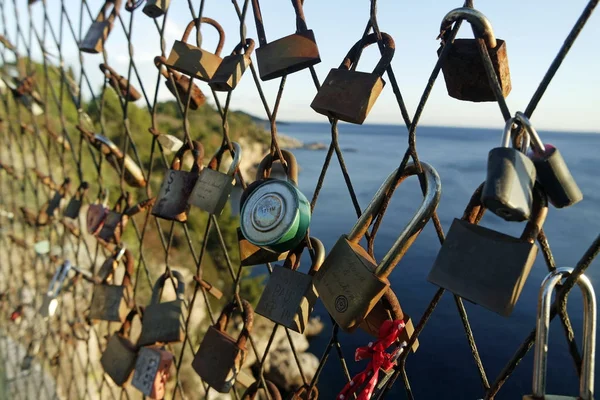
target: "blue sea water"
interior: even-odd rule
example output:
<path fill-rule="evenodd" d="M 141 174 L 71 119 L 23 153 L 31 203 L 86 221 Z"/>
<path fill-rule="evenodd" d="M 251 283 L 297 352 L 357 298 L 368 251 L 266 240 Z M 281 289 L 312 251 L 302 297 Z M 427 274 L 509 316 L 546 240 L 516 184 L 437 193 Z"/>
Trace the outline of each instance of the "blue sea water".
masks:
<path fill-rule="evenodd" d="M 482 385 L 452 295 L 446 292 L 420 337 L 420 349 L 407 358 L 407 373 L 416 399 L 444 398 L 461 399 L 477 399 L 483 396 Z M 550 208 L 544 227 L 558 265 L 573 267 L 600 231 L 600 183 L 598 179 L 600 135 L 586 133 L 542 132 L 542 139 L 559 148 L 584 194 L 584 201 L 566 209 Z M 446 233 L 454 217 L 460 217 L 473 191 L 485 179 L 487 152 L 501 143 L 501 129 L 480 129 L 429 127 L 419 127 L 417 131 L 417 147 L 420 159 L 436 168 L 442 180 L 442 195 L 438 213 Z M 547 271 L 540 252 L 513 314 L 507 319 L 471 303 L 465 302 L 474 336 L 490 383 L 494 381 L 502 369 L 535 325 L 538 289 Z M 382 182 L 399 164 L 407 146 L 407 129 L 400 126 L 339 124 L 339 140 L 360 205 L 364 209 Z M 417 324 L 438 288 L 425 280 L 440 247 L 434 228 L 430 222 L 425 228 L 390 276 L 391 285 L 400 301 L 403 309 Z M 338 162 L 334 156 L 312 218 L 311 234 L 321 239 L 327 250 L 331 248 L 340 235 L 348 231 L 357 219 Z M 404 182 L 396 191 L 378 234 L 375 249 L 377 260 L 382 258 L 420 203 L 421 197 L 417 179 L 411 178 Z M 557 318 L 551 325 L 547 393 L 578 395 L 578 384 L 575 369 L 568 352 L 562 327 Z M 327 152 L 298 149 L 294 151 L 301 168 L 299 187 L 311 199 Z M 533 354 L 531 350 L 501 389 L 497 399 L 513 399 L 531 393 Z M 278 126 L 280 132 L 306 142 L 321 142 L 329 145 L 330 125 L 319 123 L 292 123 Z M 332 399 L 346 382 L 336 352 L 332 351 L 319 382 L 320 398 Z M 353 362 L 354 348 L 367 344 L 372 338 L 359 330 L 352 334 L 340 333 L 342 348 L 352 376 L 364 369 L 366 362 Z M 322 304 L 318 302 L 313 315 L 320 315 L 326 326 L 323 334 L 311 342 L 310 351 L 321 357 L 330 338 L 331 322 Z M 519 236 L 525 224 L 505 222 L 489 212 L 482 221 L 483 225 L 515 236 Z M 580 293 L 575 290 L 569 298 L 569 313 L 576 332 L 577 341 L 581 346 L 582 302 Z M 388 398 L 402 399 L 407 396 L 399 378 Z M 600 274 L 598 260 L 589 269 L 587 274 L 598 289 Z"/>

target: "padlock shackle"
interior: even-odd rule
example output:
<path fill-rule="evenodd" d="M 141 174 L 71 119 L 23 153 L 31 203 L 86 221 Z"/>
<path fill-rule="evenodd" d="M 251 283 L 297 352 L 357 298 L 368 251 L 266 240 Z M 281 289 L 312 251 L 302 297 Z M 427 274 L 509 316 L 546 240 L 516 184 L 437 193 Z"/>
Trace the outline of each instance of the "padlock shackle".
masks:
<path fill-rule="evenodd" d="M 364 49 L 370 45 L 378 42 L 378 37 L 376 33 L 372 33 L 365 38 L 358 41 L 354 45 L 349 51 L 339 67 L 339 69 L 346 70 L 350 70 L 351 67 L 357 63 L 357 59 L 359 55 Z M 383 53 L 379 61 L 375 67 L 372 73 L 373 74 L 381 77 L 389 66 L 395 53 L 395 43 L 392 37 L 386 33 L 381 32 L 381 40 L 384 45 Z"/>
<path fill-rule="evenodd" d="M 460 20 L 465 20 L 470 23 L 475 37 L 478 38 L 483 39 L 489 49 L 493 49 L 497 47 L 497 43 L 491 23 L 484 14 L 479 11 L 469 7 L 460 7 L 448 12 L 443 19 L 440 26 L 440 37 L 441 37 L 452 28 L 453 23 Z"/>
<path fill-rule="evenodd" d="M 253 400 L 258 392 L 259 389 L 263 387 L 261 380 L 257 380 L 249 386 L 244 393 L 241 398 L 241 400 Z M 283 400 L 277 386 L 270 381 L 265 379 L 266 386 L 272 400 Z"/>
<path fill-rule="evenodd" d="M 539 135 L 529 119 L 524 113 L 518 111 L 515 115 L 514 119 L 520 123 L 525 129 L 528 135 L 531 140 L 533 150 L 537 154 L 544 154 L 546 151 L 545 147 Z"/>
<path fill-rule="evenodd" d="M 85 181 L 84 181 L 82 182 L 81 182 L 74 195 L 75 199 L 79 201 L 82 201 L 89 188 L 89 184 Z"/>
<path fill-rule="evenodd" d="M 193 149 L 192 149 L 188 140 L 179 149 L 176 153 L 171 164 L 171 170 L 180 171 L 183 163 L 183 158 L 186 152 L 191 151 L 194 161 L 191 172 L 197 173 L 203 168 L 204 148 L 202 144 L 198 141 L 194 140 L 192 141 Z"/>
<path fill-rule="evenodd" d="M 259 0 L 252 0 L 252 4 L 259 44 L 261 47 L 267 45 L 266 37 L 262 15 L 260 8 Z M 292 4 L 294 8 L 296 17 L 296 33 L 300 33 L 308 31 L 308 28 L 305 19 L 303 8 L 303 0 L 292 0 Z"/>
<path fill-rule="evenodd" d="M 113 68 L 108 65 L 104 63 L 102 63 L 98 65 L 101 71 L 102 71 L 106 78 L 110 80 L 113 78 L 117 80 L 118 81 L 122 76 L 116 72 Z"/>
<path fill-rule="evenodd" d="M 144 0 L 127 0 L 124 8 L 129 12 L 132 12 L 141 6 L 144 2 Z"/>
<path fill-rule="evenodd" d="M 242 150 L 240 145 L 236 142 L 231 142 L 233 149 L 233 159 L 226 174 L 233 178 L 235 174 L 239 167 L 241 160 Z M 207 167 L 213 170 L 218 171 L 223 156 L 225 152 L 229 150 L 229 148 L 225 142 L 217 151 L 213 156 L 210 161 Z"/>
<path fill-rule="evenodd" d="M 298 165 L 295 157 L 291 151 L 285 150 L 281 150 L 282 155 L 287 164 L 287 173 L 288 179 L 292 181 L 297 187 L 298 184 Z M 274 155 L 268 154 L 262 159 L 257 169 L 256 180 L 260 180 L 269 178 L 272 164 L 274 161 L 279 160 L 279 156 L 277 152 Z"/>
<path fill-rule="evenodd" d="M 161 275 L 158 279 L 155 284 L 152 291 L 151 304 L 159 304 L 162 294 L 163 289 L 166 282 L 170 277 L 168 271 Z M 178 300 L 183 300 L 185 292 L 185 285 L 183 277 L 180 272 L 175 270 L 171 270 L 171 274 L 177 281 L 176 295 Z"/>
<path fill-rule="evenodd" d="M 106 0 L 99 12 L 94 22 L 99 22 L 108 21 L 112 25 L 118 14 L 119 16 L 119 11 L 121 4 L 121 0 Z M 107 11 L 110 5 L 114 6 L 113 7 L 110 13 L 107 18 Z"/>
<path fill-rule="evenodd" d="M 245 49 L 244 54 L 243 54 L 246 58 L 250 58 L 250 57 L 253 52 L 255 47 L 255 43 L 253 39 L 249 38 L 248 38 L 244 41 L 246 42 L 241 42 L 236 45 L 231 54 L 232 56 L 235 55 L 242 54 L 242 50 Z"/>
<path fill-rule="evenodd" d="M 64 197 L 68 193 L 69 187 L 70 189 L 71 179 L 67 177 L 66 177 L 61 185 L 58 190 L 57 190 L 60 195 Z"/>
<path fill-rule="evenodd" d="M 215 20 L 207 17 L 203 17 L 199 20 L 198 18 L 193 19 L 187 26 L 183 34 L 181 41 L 187 43 L 188 38 L 194 26 L 199 28 L 201 23 L 205 23 L 210 25 L 214 27 L 217 31 L 219 35 L 219 41 L 216 49 L 214 54 L 220 57 L 220 54 L 224 45 L 225 37 L 225 33 L 221 25 Z"/>
<path fill-rule="evenodd" d="M 325 260 L 326 254 L 325 248 L 323 244 L 318 238 L 314 237 L 309 238 L 314 254 L 310 253 L 311 261 L 311 267 L 309 271 L 308 275 L 313 276 L 316 274 Z M 293 270 L 297 270 L 298 266 L 294 267 L 296 260 L 300 253 L 296 249 L 289 252 L 284 262 L 283 267 L 288 268 Z M 306 242 L 302 240 L 302 251 L 306 246 Z"/>
<path fill-rule="evenodd" d="M 242 306 L 241 310 L 239 306 L 235 300 L 227 304 L 222 311 L 215 325 L 218 330 L 224 333 L 231 317 L 231 316 L 236 309 L 241 311 L 243 320 L 244 325 L 239 335 L 237 342 L 238 347 L 244 349 L 249 335 L 251 334 L 253 328 L 254 316 L 254 311 L 250 303 L 244 299 L 241 299 Z"/>
<path fill-rule="evenodd" d="M 378 278 L 387 278 L 426 224 L 438 205 L 441 195 L 441 180 L 436 170 L 428 163 L 420 162 L 423 171 L 426 185 L 426 191 L 422 202 L 415 214 L 400 234 L 390 249 L 378 265 L 374 272 Z M 397 188 L 404 180 L 410 176 L 418 174 L 418 167 L 413 163 L 409 163 L 402 172 L 395 187 L 391 187 L 399 173 L 398 169 L 394 170 L 384 182 L 347 236 L 348 241 L 358 243 L 367 231 L 380 209 L 388 192 Z"/>
<path fill-rule="evenodd" d="M 516 116 L 506 120 L 505 125 L 503 132 L 501 147 L 508 148 L 512 148 L 511 143 L 513 128 L 514 124 L 518 122 L 518 118 Z M 528 134 L 524 136 L 520 150 L 522 153 L 526 153 L 531 141 L 532 135 Z M 537 131 L 535 134 L 537 135 Z M 529 133 L 529 131 L 526 132 Z"/>
<path fill-rule="evenodd" d="M 293 395 L 292 399 L 297 400 L 295 399 L 304 400 L 317 400 L 319 395 L 318 387 L 314 386 L 313 386 L 311 390 L 309 395 L 307 395 L 308 389 L 309 391 L 310 385 L 308 384 L 304 384 L 304 385 L 297 389 L 293 394 Z"/>
<path fill-rule="evenodd" d="M 168 68 L 166 61 L 167 61 L 165 57 L 163 56 L 156 56 L 154 59 L 154 63 L 157 68 L 163 77 L 167 79 L 170 79 L 169 73 L 173 75 L 174 80 L 176 81 L 180 78 L 181 74 L 178 72 L 172 69 Z"/>
<path fill-rule="evenodd" d="M 146 307 L 140 306 L 138 307 L 134 307 L 130 310 L 125 319 L 123 323 L 117 333 L 123 337 L 129 339 L 130 337 L 132 323 L 135 316 L 139 315 L 139 318 L 142 319 Z M 138 311 L 139 308 L 139 313 Z"/>
<path fill-rule="evenodd" d="M 131 281 L 134 271 L 134 260 L 133 255 L 129 249 L 121 248 L 115 257 L 114 260 L 118 262 L 122 258 L 124 262 L 125 271 L 122 282 L 121 286 L 125 286 L 127 287 L 131 286 Z M 106 285 L 109 278 L 113 277 L 116 270 L 116 268 L 108 273 L 101 283 Z"/>
<path fill-rule="evenodd" d="M 573 268 L 559 268 L 547 275 L 542 283 L 538 298 L 538 312 L 537 316 L 533 374 L 533 397 L 543 398 L 545 394 L 549 329 L 552 304 L 552 294 L 556 286 L 562 279 L 567 277 L 573 272 Z M 579 400 L 593 400 L 594 378 L 594 371 L 596 339 L 596 300 L 593 285 L 586 275 L 581 274 L 577 282 L 582 294 L 584 304 L 583 329 L 582 365 L 581 370 Z"/>
<path fill-rule="evenodd" d="M 52 280 L 50 281 L 49 288 L 47 292 L 47 296 L 52 299 L 56 298 L 60 292 L 62 288 L 65 279 L 72 266 L 71 262 L 69 260 L 65 260 L 57 270 L 53 276 Z"/>

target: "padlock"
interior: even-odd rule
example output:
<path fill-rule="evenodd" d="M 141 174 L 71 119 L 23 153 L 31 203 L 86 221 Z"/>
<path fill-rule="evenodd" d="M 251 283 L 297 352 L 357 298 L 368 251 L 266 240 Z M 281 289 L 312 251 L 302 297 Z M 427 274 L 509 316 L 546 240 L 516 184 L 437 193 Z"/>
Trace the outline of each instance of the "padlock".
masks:
<path fill-rule="evenodd" d="M 318 389 L 315 385 L 310 389 L 310 385 L 305 384 L 290 394 L 285 400 L 318 400 L 319 393 Z"/>
<path fill-rule="evenodd" d="M 391 287 L 389 287 L 384 294 L 371 311 L 359 326 L 364 331 L 375 337 L 379 337 L 379 331 L 383 322 L 389 320 L 403 320 L 405 325 L 404 329 L 400 332 L 399 341 L 408 343 L 414 332 L 414 326 L 411 317 L 403 312 L 398 299 Z M 416 339 L 411 349 L 414 354 L 420 345 L 418 339 Z"/>
<path fill-rule="evenodd" d="M 249 242 L 244 236 L 240 228 L 237 228 L 237 234 L 239 249 L 241 266 L 251 266 L 285 260 L 287 257 L 288 253 L 287 251 L 282 253 L 274 252 L 257 246 Z"/>
<path fill-rule="evenodd" d="M 257 397 L 260 389 L 265 390 L 263 385 L 261 381 L 258 380 L 248 387 L 242 396 L 241 400 L 252 400 L 257 399 L 262 397 Z M 269 398 L 272 400 L 281 400 L 282 398 L 280 393 L 276 385 L 270 381 L 265 379 L 266 387 L 269 394 Z"/>
<path fill-rule="evenodd" d="M 100 362 L 105 372 L 113 381 L 117 385 L 123 387 L 129 379 L 134 369 L 136 361 L 138 348 L 130 339 L 131 327 L 133 320 L 138 313 L 137 308 L 133 308 L 126 317 L 119 330 L 110 337 L 107 342 L 106 348 L 102 354 Z M 143 315 L 143 306 L 140 309 L 140 315 Z"/>
<path fill-rule="evenodd" d="M 204 153 L 203 147 L 201 143 L 194 141 L 191 149 L 189 141 L 178 150 L 171 163 L 171 167 L 165 175 L 156 201 L 152 210 L 152 215 L 168 220 L 174 220 L 183 222 L 187 221 L 188 214 L 190 207 L 188 201 L 196 183 L 201 170 Z M 191 171 L 181 171 L 184 156 L 187 151 L 191 151 L 194 161 Z"/>
<path fill-rule="evenodd" d="M 292 0 L 292 4 L 295 10 L 296 20 L 296 33 L 292 34 L 269 43 L 267 43 L 259 2 L 258 0 L 252 0 L 252 3 L 260 47 L 256 51 L 256 56 L 261 80 L 266 81 L 299 71 L 317 64 L 321 62 L 318 48 L 313 31 L 308 29 L 305 19 L 303 9 L 303 2 L 300 0 Z"/>
<path fill-rule="evenodd" d="M 483 213 L 481 199 L 482 184 L 475 192 L 461 219 L 454 219 L 427 279 L 432 283 L 481 306 L 506 317 L 510 315 L 519 297 L 537 255 L 538 248 L 535 242 L 547 215 L 547 201 L 546 196 L 537 184 L 534 188 L 534 199 L 532 213 L 521 236 L 517 238 L 477 225 L 478 220 Z"/>
<path fill-rule="evenodd" d="M 168 69 L 165 64 L 168 61 L 162 56 L 158 56 L 154 58 L 155 65 L 166 79 L 165 84 L 170 92 L 177 98 L 181 100 L 184 105 L 188 103 L 187 99 L 190 82 L 190 79 L 186 76 L 182 75 L 176 71 Z M 199 87 L 195 83 L 191 83 L 192 87 L 190 95 L 189 108 L 193 110 L 196 110 L 206 102 L 206 97 Z M 173 76 L 174 85 L 169 75 Z"/>
<path fill-rule="evenodd" d="M 170 375 L 170 369 L 174 358 L 172 354 L 160 346 L 149 346 L 140 348 L 137 358 L 131 384 L 146 396 L 152 399 L 163 399 L 166 391 L 166 384 Z"/>
<path fill-rule="evenodd" d="M 482 13 L 472 8 L 462 7 L 450 11 L 444 18 L 441 24 L 440 31 L 441 45 L 437 52 L 439 57 L 445 44 L 452 46 L 442 64 L 442 70 L 449 96 L 461 100 L 476 102 L 496 101 L 478 46 L 478 39 L 455 39 L 451 44 L 447 40 L 451 31 L 452 25 L 455 21 L 466 20 L 470 23 L 475 37 L 483 39 L 487 48 L 493 66 L 504 97 L 508 96 L 511 90 L 511 82 L 505 41 L 496 39 L 490 22 Z"/>
<path fill-rule="evenodd" d="M 148 16 L 154 19 L 161 16 L 165 14 L 168 9 L 171 0 L 147 0 L 145 5 L 142 11 Z"/>
<path fill-rule="evenodd" d="M 126 251 L 126 247 L 121 247 L 115 249 L 111 255 L 107 257 L 101 266 L 96 273 L 96 277 L 99 282 L 108 282 L 112 281 L 113 274 L 122 258 L 125 256 Z M 131 257 L 131 253 L 129 251 L 126 256 Z M 126 265 L 130 261 L 126 260 Z"/>
<path fill-rule="evenodd" d="M 538 304 L 534 358 L 532 394 L 523 396 L 523 400 L 594 400 L 594 382 L 596 334 L 596 297 L 592 283 L 586 275 L 582 274 L 578 278 L 577 283 L 582 293 L 584 305 L 582 359 L 578 397 L 572 396 L 549 395 L 545 394 L 548 350 L 549 346 L 549 335 L 550 317 L 552 306 L 552 294 L 556 286 L 560 283 L 561 279 L 569 276 L 573 272 L 573 268 L 558 268 L 547 275 L 542 283 L 538 298 Z"/>
<path fill-rule="evenodd" d="M 210 18 L 202 17 L 200 21 L 197 19 L 192 20 L 187 26 L 182 37 L 181 41 L 176 40 L 171 50 L 168 58 L 166 62 L 166 66 L 175 70 L 206 82 L 210 81 L 222 61 L 220 55 L 225 39 L 225 34 L 221 25 L 216 21 Z M 195 46 L 186 43 L 193 27 L 200 27 L 200 23 L 206 23 L 215 27 L 219 34 L 219 42 L 214 54 Z"/>
<path fill-rule="evenodd" d="M 240 43 L 237 45 L 229 56 L 224 57 L 221 63 L 209 83 L 209 86 L 216 91 L 232 91 L 238 84 L 247 68 L 251 63 L 251 55 L 254 49 L 255 43 L 253 39 L 246 39 L 244 44 Z M 241 53 L 243 49 L 244 54 Z"/>
<path fill-rule="evenodd" d="M 192 366 L 205 383 L 220 393 L 227 393 L 234 385 L 237 375 L 242 368 L 247 354 L 246 343 L 252 331 L 254 314 L 251 304 L 242 298 L 242 313 L 244 325 L 236 341 L 226 333 L 226 327 L 231 318 L 232 314 L 240 306 L 235 302 L 231 302 L 224 308 L 215 325 L 209 327 L 199 348 L 193 359 Z"/>
<path fill-rule="evenodd" d="M 141 98 L 141 94 L 137 91 L 133 85 L 129 83 L 127 79 L 121 75 L 117 73 L 114 69 L 107 65 L 102 62 L 99 66 L 101 71 L 105 74 L 105 76 L 109 83 L 117 93 L 119 95 L 129 102 L 134 102 Z"/>
<path fill-rule="evenodd" d="M 129 216 L 126 212 L 129 205 L 129 193 L 127 192 L 119 197 L 112 210 L 108 210 L 101 227 L 97 235 L 98 240 L 104 243 L 120 243 L 123 231 L 129 220 Z"/>
<path fill-rule="evenodd" d="M 79 50 L 88 53 L 101 53 L 104 49 L 104 45 L 112 29 L 115 20 L 119 14 L 121 4 L 121 0 L 105 0 L 105 2 L 98 14 L 95 20 L 90 27 L 81 43 L 79 45 Z M 109 15 L 108 13 L 109 5 L 113 7 Z"/>
<path fill-rule="evenodd" d="M 189 198 L 189 203 L 198 207 L 211 214 L 220 215 L 228 200 L 234 184 L 234 175 L 238 170 L 242 155 L 242 151 L 240 146 L 237 142 L 232 142 L 233 152 L 233 159 L 226 174 L 219 171 L 219 169 L 223 155 L 229 148 L 227 144 L 223 144 L 217 152 L 212 158 L 206 168 L 201 171 L 198 179 Z"/>
<path fill-rule="evenodd" d="M 259 314 L 275 322 L 300 333 L 304 332 L 318 296 L 313 284 L 313 276 L 319 269 L 325 257 L 325 249 L 321 241 L 311 236 L 310 241 L 315 256 L 311 255 L 312 262 L 309 274 L 303 274 L 294 268 L 296 257 L 291 252 L 284 265 L 280 267 L 274 267 L 268 282 L 265 287 L 255 310 Z"/>
<path fill-rule="evenodd" d="M 108 190 L 104 189 L 100 194 L 96 202 L 89 205 L 86 215 L 86 225 L 88 232 L 92 235 L 97 235 L 100 231 L 103 225 L 109 210 L 107 206 L 108 198 Z"/>
<path fill-rule="evenodd" d="M 42 304 L 39 310 L 40 315 L 44 318 L 53 317 L 58 306 L 58 302 L 57 297 L 61 290 L 68 273 L 72 267 L 71 261 L 67 260 L 56 270 L 50 283 L 47 292 L 43 295 Z"/>
<path fill-rule="evenodd" d="M 533 126 L 525 114 L 521 112 L 517 112 L 515 118 L 527 131 L 531 140 L 533 152 L 528 154 L 535 166 L 538 180 L 546 192 L 549 201 L 554 207 L 559 208 L 567 207 L 577 203 L 583 199 L 583 194 L 571 174 L 568 167 L 558 149 L 549 144 L 544 144 Z"/>
<path fill-rule="evenodd" d="M 185 324 L 184 314 L 185 308 L 184 300 L 185 290 L 185 284 L 183 280 L 183 276 L 177 271 L 171 270 L 172 277 L 177 280 L 176 299 L 172 301 L 164 302 L 160 303 L 160 298 L 165 284 L 169 277 L 168 271 L 158 279 L 153 288 L 151 302 L 146 308 L 143 318 L 142 329 L 138 343 L 141 347 L 157 343 L 181 342 L 184 337 L 184 333 L 183 328 Z"/>
<path fill-rule="evenodd" d="M 90 304 L 89 319 L 93 321 L 101 320 L 106 321 L 123 322 L 129 311 L 129 306 L 132 300 L 131 279 L 133 275 L 134 263 L 133 256 L 129 250 L 124 250 L 123 258 L 125 266 L 125 271 L 121 285 L 111 284 L 107 281 L 113 276 L 114 270 L 109 271 L 99 284 L 94 285 L 92 299 Z"/>
<path fill-rule="evenodd" d="M 102 152 L 108 162 L 120 175 L 122 170 L 124 170 L 124 179 L 126 183 L 133 187 L 145 187 L 147 183 L 142 170 L 128 154 L 124 154 L 118 147 L 118 146 L 105 136 L 91 132 L 80 125 L 76 125 L 76 127 L 82 134 L 87 141 L 94 147 Z"/>
<path fill-rule="evenodd" d="M 65 178 L 64 182 L 60 187 L 55 193 L 51 200 L 49 201 L 45 210 L 45 214 L 49 219 L 53 219 L 56 211 L 60 206 L 62 199 L 68 194 L 70 186 L 70 178 Z"/>
<path fill-rule="evenodd" d="M 277 155 L 273 156 L 269 154 L 261 161 L 257 171 L 257 181 L 248 187 L 243 195 L 240 225 L 243 236 L 252 244 L 279 253 L 293 249 L 305 238 L 309 227 L 311 216 L 311 210 L 310 203 L 298 188 L 298 167 L 295 157 L 291 152 L 283 150 L 281 152 L 288 166 L 287 180 L 269 178 L 271 166 Z"/>
<path fill-rule="evenodd" d="M 79 186 L 74 196 L 70 200 L 65 209 L 63 216 L 72 219 L 78 219 L 80 210 L 83 202 L 83 199 L 89 188 L 88 182 L 82 182 Z"/>
<path fill-rule="evenodd" d="M 483 188 L 481 201 L 485 207 L 507 221 L 524 221 L 530 217 L 532 204 L 532 192 L 536 177 L 536 171 L 534 163 L 522 152 L 511 147 L 511 130 L 516 118 L 511 118 L 506 121 L 502 142 L 502 147 L 494 148 L 489 152 L 487 166 L 487 177 Z"/>
<path fill-rule="evenodd" d="M 408 164 L 402 172 L 396 170 L 390 174 L 352 229 L 349 234 L 340 237 L 326 258 L 321 268 L 314 277 L 314 284 L 327 310 L 342 329 L 350 332 L 357 328 L 374 307 L 389 287 L 388 277 L 430 218 L 437 206 L 441 195 L 441 182 L 436 170 L 427 163 L 421 162 L 426 184 L 426 192 L 419 208 L 385 256 L 378 264 L 359 244 L 381 207 L 387 194 L 395 188 L 394 183 L 399 175 L 396 186 L 409 176 L 418 174 L 418 167 L 414 164 Z"/>
<path fill-rule="evenodd" d="M 372 73 L 360 72 L 350 69 L 357 64 L 358 58 L 365 47 L 378 42 L 377 33 L 372 33 L 366 37 L 364 41 L 360 40 L 352 47 L 339 67 L 331 69 L 311 104 L 312 109 L 323 115 L 356 124 L 362 124 L 365 120 L 375 102 L 383 89 L 385 82 L 382 77 L 391 63 L 395 50 L 395 43 L 391 36 L 385 33 L 381 33 L 381 38 L 384 48 L 381 58 Z"/>

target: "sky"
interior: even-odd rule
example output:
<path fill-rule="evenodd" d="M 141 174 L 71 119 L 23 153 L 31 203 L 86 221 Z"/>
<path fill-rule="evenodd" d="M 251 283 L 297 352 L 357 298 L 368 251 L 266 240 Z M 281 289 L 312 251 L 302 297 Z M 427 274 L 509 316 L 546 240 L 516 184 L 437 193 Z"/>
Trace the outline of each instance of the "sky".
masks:
<path fill-rule="evenodd" d="M 570 30 L 588 1 L 530 0 L 475 0 L 475 7 L 487 16 L 492 24 L 496 37 L 506 41 L 512 81 L 512 91 L 506 99 L 511 112 L 523 111 Z M 537 128 L 549 130 L 600 132 L 600 56 L 598 41 L 600 34 L 600 11 L 596 11 L 581 33 L 532 117 L 532 122 Z M 463 4 L 460 0 L 426 0 L 407 2 L 378 0 L 378 21 L 380 29 L 394 37 L 396 49 L 392 65 L 409 113 L 413 115 L 437 58 L 439 26 L 446 12 Z M 321 82 L 330 69 L 337 67 L 353 44 L 359 40 L 368 21 L 370 2 L 366 0 L 306 0 L 304 8 L 308 27 L 314 31 L 321 55 L 321 63 L 314 67 Z M 456 100 L 447 95 L 443 75 L 439 75 L 420 122 L 425 125 L 503 128 L 504 123 L 497 103 L 473 103 Z M 152 61 L 160 52 L 160 39 L 153 21 L 140 10 L 134 12 L 132 44 L 134 59 L 145 87 L 153 93 L 157 78 L 157 71 Z M 327 122 L 326 118 L 310 109 L 310 104 L 316 93 L 308 69 L 288 76 L 278 118 L 283 121 Z M 294 11 L 290 1 L 261 0 L 261 7 L 268 41 L 294 33 L 295 29 Z M 239 41 L 238 19 L 231 1 L 219 0 L 205 0 L 203 15 L 218 20 L 226 31 L 223 55 L 228 55 Z M 264 117 L 265 113 L 251 75 L 247 72 L 232 95 L 231 108 Z M 180 39 L 186 25 L 191 20 L 188 1 L 171 0 L 165 32 L 165 50 L 167 55 L 175 39 Z M 365 123 L 404 124 L 389 83 L 384 88 Z M 107 42 L 108 63 L 120 73 L 126 74 L 129 63 L 128 47 L 121 23 L 117 22 Z M 24 0 L 5 1 L 6 24 L 9 38 L 15 38 L 14 2 L 19 3 L 19 17 L 24 28 L 29 25 L 29 17 Z M 95 91 L 102 84 L 102 75 L 98 68 L 103 56 L 81 53 Z M 63 49 L 66 64 L 76 65 L 79 57 L 75 43 L 65 23 L 63 31 L 65 42 Z M 380 56 L 376 46 L 371 46 L 363 54 L 357 70 L 371 71 Z M 217 36 L 212 26 L 202 25 L 203 47 L 209 50 L 216 48 Z M 261 83 L 269 105 L 273 107 L 279 84 L 279 79 Z M 77 0 L 63 0 L 77 31 L 81 1 Z M 58 28 L 59 0 L 46 0 L 53 25 Z M 258 42 L 251 4 L 247 16 L 247 36 Z M 31 7 L 34 24 L 41 33 L 42 3 L 38 2 Z M 457 37 L 472 38 L 472 30 L 464 23 Z M 92 13 L 96 14 L 102 5 L 102 0 L 88 0 Z M 162 82 L 159 99 L 172 98 Z M 129 25 L 129 13 L 122 8 L 121 15 L 125 24 Z M 204 92 L 210 93 L 207 83 L 197 82 Z M 83 25 L 84 34 L 91 21 L 86 15 Z M 197 14 L 200 0 L 190 0 Z M 46 43 L 50 52 L 55 48 L 49 38 Z"/>

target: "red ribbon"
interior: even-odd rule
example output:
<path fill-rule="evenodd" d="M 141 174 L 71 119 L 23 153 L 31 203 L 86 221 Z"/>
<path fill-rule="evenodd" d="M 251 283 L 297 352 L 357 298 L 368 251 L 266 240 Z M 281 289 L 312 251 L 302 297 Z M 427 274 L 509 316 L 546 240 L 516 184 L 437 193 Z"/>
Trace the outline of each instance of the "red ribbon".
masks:
<path fill-rule="evenodd" d="M 366 383 L 358 395 L 357 400 L 369 400 L 378 381 L 378 377 L 380 369 L 387 371 L 391 370 L 395 364 L 392 354 L 384 351 L 397 340 L 405 325 L 403 320 L 398 320 L 392 321 L 386 320 L 380 327 L 377 341 L 369 343 L 369 345 L 357 348 L 355 354 L 355 361 L 372 358 L 365 370 L 356 375 L 341 391 L 336 398 L 339 400 L 350 399 L 351 395 L 355 393 Z"/>

